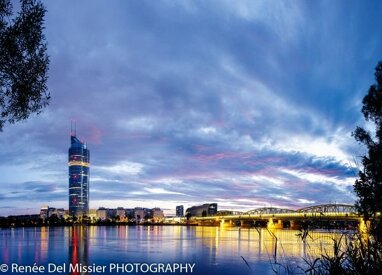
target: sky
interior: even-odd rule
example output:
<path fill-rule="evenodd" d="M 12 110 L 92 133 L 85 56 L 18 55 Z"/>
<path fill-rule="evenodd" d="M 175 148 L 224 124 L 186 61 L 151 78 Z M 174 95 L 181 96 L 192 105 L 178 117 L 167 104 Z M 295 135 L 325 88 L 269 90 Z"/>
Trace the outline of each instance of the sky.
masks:
<path fill-rule="evenodd" d="M 47 9 L 45 29 L 50 64 L 48 85 L 52 98 L 49 106 L 39 115 L 34 115 L 24 122 L 5 126 L 0 136 L 0 215 L 36 214 L 43 205 L 68 208 L 68 155 L 71 119 L 77 122 L 77 137 L 86 142 L 91 154 L 90 183 L 90 208 L 107 207 L 161 207 L 168 214 L 174 214 L 176 205 L 189 206 L 217 202 L 219 209 L 245 211 L 261 207 L 277 207 L 295 209 L 324 203 L 354 203 L 356 198 L 352 187 L 357 176 L 357 164 L 366 151 L 350 134 L 359 125 L 372 131 L 372 126 L 366 124 L 360 111 L 363 97 L 374 80 L 374 67 L 382 58 L 382 33 L 380 29 L 381 1 L 183 1 L 69 1 L 43 1 Z"/>

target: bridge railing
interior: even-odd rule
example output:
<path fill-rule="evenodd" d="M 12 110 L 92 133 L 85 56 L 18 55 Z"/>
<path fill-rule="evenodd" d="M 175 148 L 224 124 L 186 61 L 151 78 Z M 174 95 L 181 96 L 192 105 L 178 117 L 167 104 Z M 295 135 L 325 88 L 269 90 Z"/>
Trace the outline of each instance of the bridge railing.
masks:
<path fill-rule="evenodd" d="M 192 217 L 192 219 L 203 220 L 220 220 L 225 219 L 229 220 L 252 219 L 268 219 L 272 218 L 285 219 L 292 219 L 297 218 L 295 219 L 314 218 L 326 218 L 333 219 L 337 218 L 342 219 L 342 218 L 351 219 L 358 219 L 362 216 L 356 213 L 352 213 L 330 212 L 322 213 L 310 212 L 312 213 L 304 212 L 292 212 L 288 213 L 277 213 L 273 214 L 269 213 L 257 214 L 248 214 L 236 215 L 216 216 L 196 217 Z"/>

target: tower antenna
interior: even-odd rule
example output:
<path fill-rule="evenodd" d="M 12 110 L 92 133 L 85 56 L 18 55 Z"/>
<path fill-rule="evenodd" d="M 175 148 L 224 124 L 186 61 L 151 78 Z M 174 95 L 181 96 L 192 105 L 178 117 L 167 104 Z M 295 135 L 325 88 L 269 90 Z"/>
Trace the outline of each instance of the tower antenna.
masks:
<path fill-rule="evenodd" d="M 73 133 L 73 121 L 71 118 L 71 129 L 70 134 L 72 137 Z"/>
<path fill-rule="evenodd" d="M 74 136 L 76 136 L 76 121 L 74 121 Z"/>

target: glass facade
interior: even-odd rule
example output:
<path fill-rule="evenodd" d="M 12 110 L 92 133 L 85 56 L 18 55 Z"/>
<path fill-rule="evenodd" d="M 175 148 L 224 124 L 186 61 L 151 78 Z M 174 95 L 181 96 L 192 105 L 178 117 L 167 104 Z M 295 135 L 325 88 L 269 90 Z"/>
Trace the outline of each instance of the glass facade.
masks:
<path fill-rule="evenodd" d="M 217 213 L 218 206 L 217 203 L 213 203 L 209 204 L 205 204 L 198 206 L 194 206 L 186 209 L 186 216 L 195 216 L 199 217 L 212 216 L 216 215 Z"/>
<path fill-rule="evenodd" d="M 176 216 L 179 217 L 183 217 L 184 215 L 184 206 L 182 205 L 178 206 L 176 206 Z"/>
<path fill-rule="evenodd" d="M 79 216 L 86 215 L 89 209 L 89 177 L 90 157 L 90 153 L 85 143 L 81 142 L 75 135 L 71 135 L 71 146 L 69 149 L 68 157 L 69 173 L 69 215 L 74 216 Z"/>

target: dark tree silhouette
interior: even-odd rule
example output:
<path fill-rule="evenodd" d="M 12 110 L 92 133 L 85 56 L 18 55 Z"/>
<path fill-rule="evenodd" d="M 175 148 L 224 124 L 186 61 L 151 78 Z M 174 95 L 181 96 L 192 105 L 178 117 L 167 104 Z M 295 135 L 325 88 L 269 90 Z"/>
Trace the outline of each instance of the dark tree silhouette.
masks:
<path fill-rule="evenodd" d="M 188 221 L 192 216 L 190 212 L 187 212 L 185 216 L 187 220 Z"/>
<path fill-rule="evenodd" d="M 40 1 L 36 0 L 20 0 L 20 10 L 17 15 L 13 15 L 11 2 L 8 0 L 0 0 L 0 132 L 6 122 L 13 124 L 19 121 L 27 119 L 32 113 L 40 113 L 44 107 L 48 105 L 50 99 L 50 95 L 47 88 L 47 75 L 49 60 L 47 53 L 47 47 L 43 31 L 44 17 L 46 10 Z"/>
<path fill-rule="evenodd" d="M 381 228 L 380 223 L 375 222 L 375 218 L 378 212 L 382 212 L 382 126 L 382 61 L 376 66 L 375 73 L 375 77 L 376 83 L 370 86 L 367 94 L 363 99 L 363 103 L 362 112 L 366 120 L 372 122 L 375 126 L 375 136 L 361 127 L 358 127 L 353 134 L 357 141 L 365 145 L 368 151 L 367 155 L 362 157 L 363 170 L 359 172 L 359 179 L 357 179 L 354 185 L 354 189 L 358 197 L 357 206 L 366 219 L 371 219 L 374 223 L 374 230 L 380 231 Z"/>

